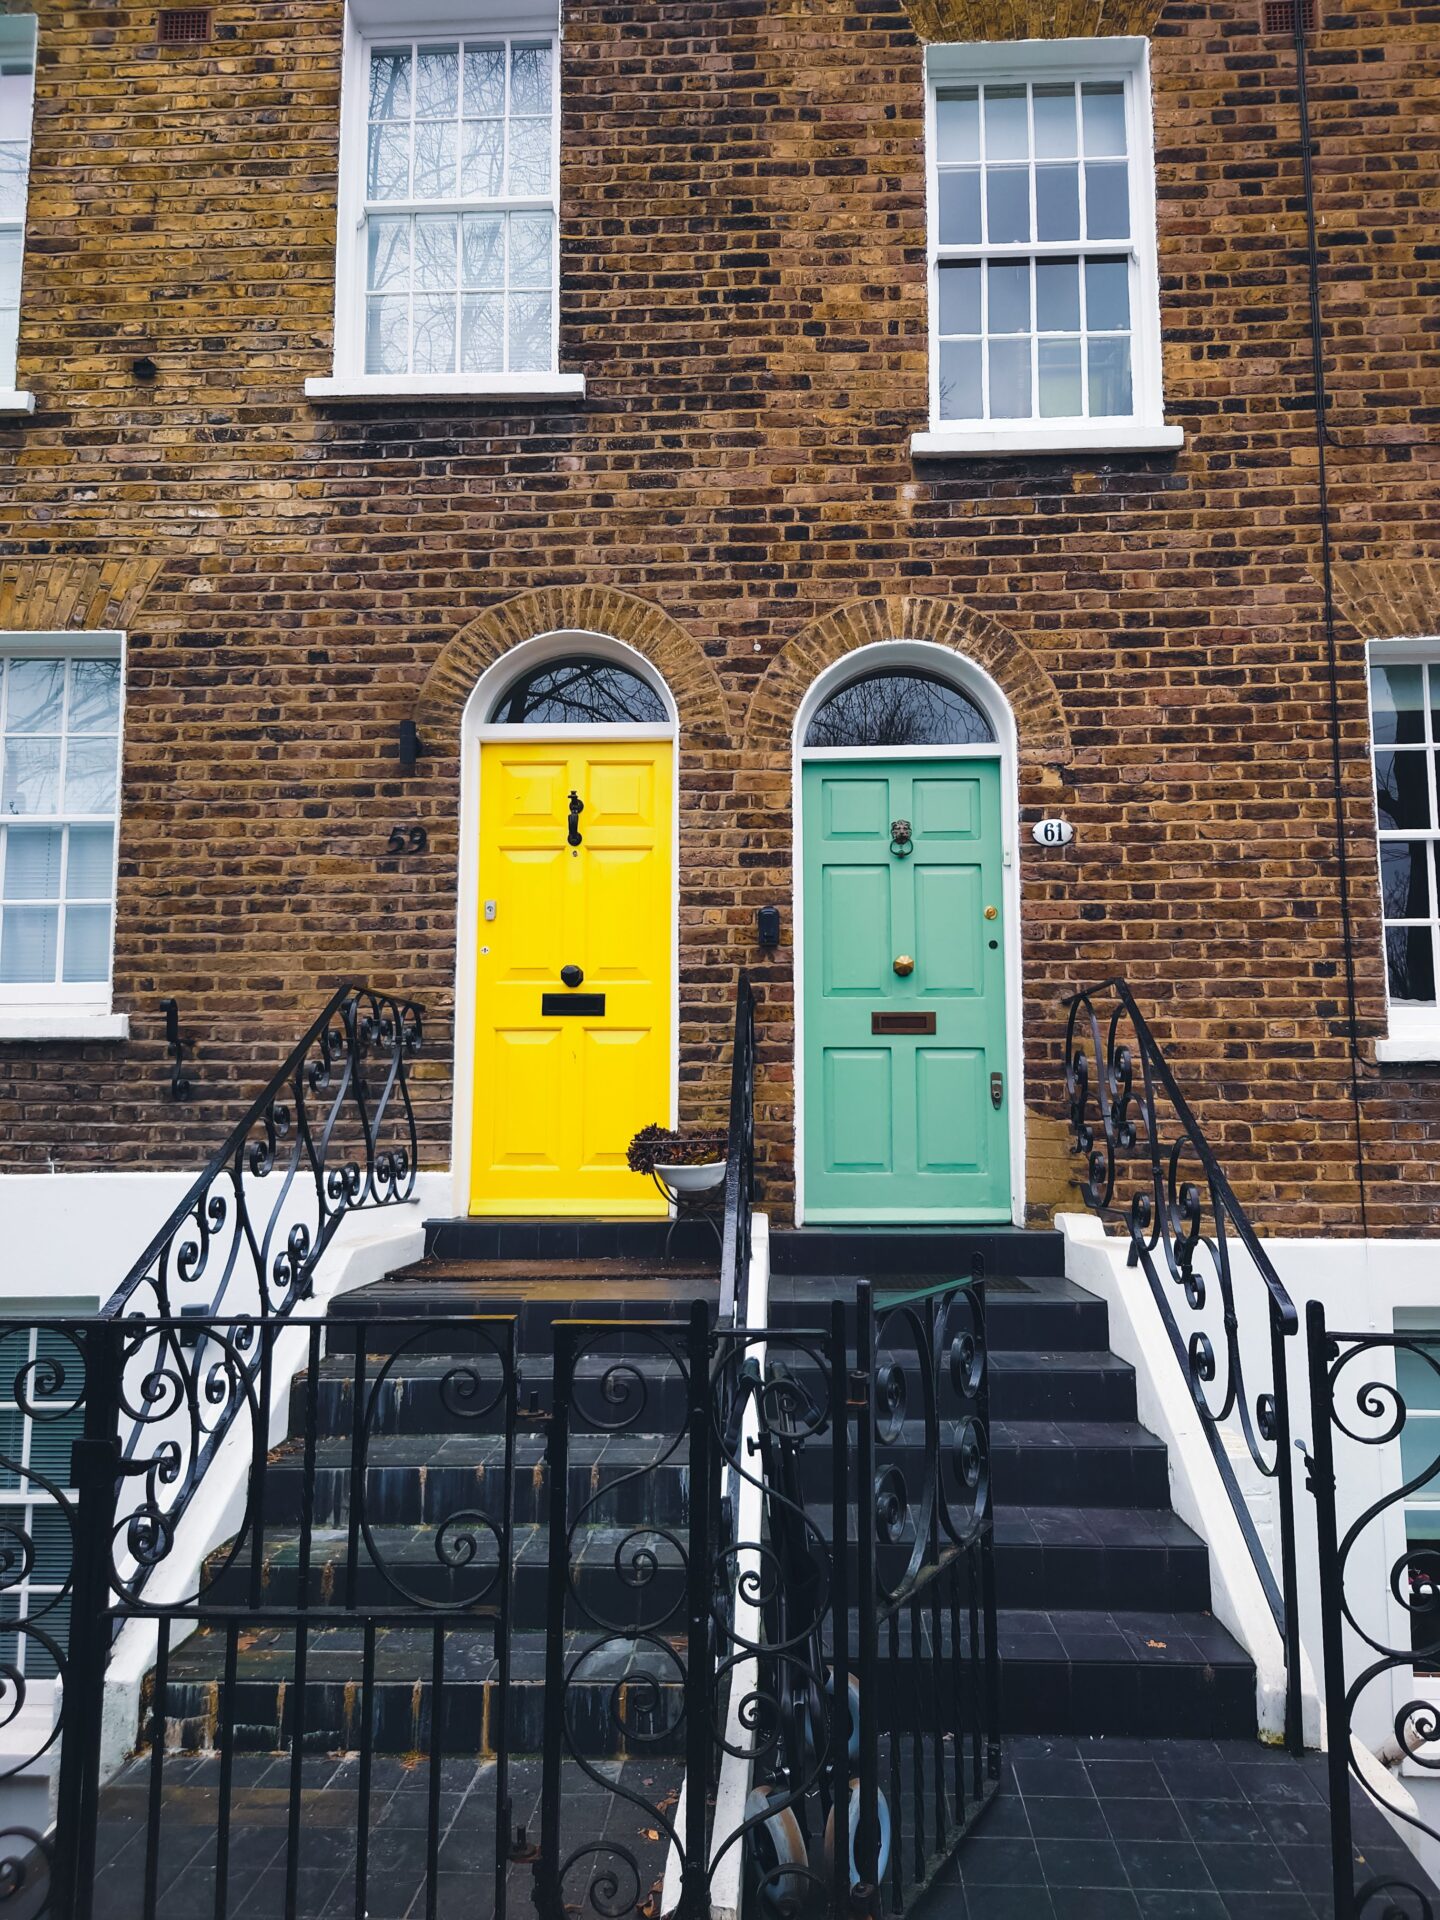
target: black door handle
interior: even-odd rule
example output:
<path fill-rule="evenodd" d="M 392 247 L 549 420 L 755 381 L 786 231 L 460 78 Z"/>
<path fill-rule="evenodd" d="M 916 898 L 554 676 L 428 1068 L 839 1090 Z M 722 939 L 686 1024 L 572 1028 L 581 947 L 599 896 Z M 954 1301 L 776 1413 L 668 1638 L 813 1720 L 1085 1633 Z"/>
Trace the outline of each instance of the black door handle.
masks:
<path fill-rule="evenodd" d="M 566 964 L 560 971 L 560 977 L 564 985 L 568 988 L 574 989 L 582 985 L 584 978 L 583 970 L 575 964 Z"/>
<path fill-rule="evenodd" d="M 582 837 L 579 831 L 578 823 L 580 814 L 584 811 L 584 803 L 573 789 L 569 795 L 569 807 L 567 837 L 567 844 L 573 848 L 582 845 Z"/>

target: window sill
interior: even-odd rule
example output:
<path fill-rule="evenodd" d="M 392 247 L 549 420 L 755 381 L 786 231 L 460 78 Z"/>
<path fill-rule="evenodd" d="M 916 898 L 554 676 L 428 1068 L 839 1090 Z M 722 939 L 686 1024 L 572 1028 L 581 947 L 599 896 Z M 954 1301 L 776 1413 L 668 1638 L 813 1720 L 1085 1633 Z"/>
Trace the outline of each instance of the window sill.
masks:
<path fill-rule="evenodd" d="M 583 398 L 587 387 L 584 374 L 556 374 L 375 376 L 371 375 L 343 376 L 306 379 L 305 396 L 313 400 L 338 400 L 367 399 L 385 402 L 401 402 L 418 399 L 471 398 L 476 399 Z"/>
<path fill-rule="evenodd" d="M 909 446 L 913 456 L 925 458 L 980 457 L 1018 453 L 1093 454 L 1172 451 L 1184 446 L 1184 430 L 1176 426 L 1153 426 L 1133 422 L 1106 427 L 1084 426 L 946 429 L 914 433 Z"/>
<path fill-rule="evenodd" d="M 1393 1036 L 1375 1041 L 1376 1060 L 1381 1063 L 1440 1063 L 1440 1031 L 1427 1035 L 1417 1034 Z"/>
<path fill-rule="evenodd" d="M 122 1041 L 129 1037 L 129 1020 L 127 1014 L 80 1012 L 58 1007 L 52 1010 L 10 1010 L 0 1007 L 0 1041 Z"/>
<path fill-rule="evenodd" d="M 28 415 L 33 413 L 35 406 L 35 395 L 27 390 L 6 389 L 0 388 L 0 415 Z"/>

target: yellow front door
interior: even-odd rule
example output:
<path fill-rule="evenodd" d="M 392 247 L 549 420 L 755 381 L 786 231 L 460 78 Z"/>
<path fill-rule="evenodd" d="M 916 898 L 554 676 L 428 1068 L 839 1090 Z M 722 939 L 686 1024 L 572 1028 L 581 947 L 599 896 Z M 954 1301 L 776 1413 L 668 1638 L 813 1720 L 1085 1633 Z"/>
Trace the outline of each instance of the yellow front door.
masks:
<path fill-rule="evenodd" d="M 641 1126 L 671 1117 L 671 742 L 485 742 L 481 749 L 480 919 L 477 930 L 477 1021 L 470 1209 L 472 1214 L 651 1215 L 666 1211 L 654 1186 L 625 1165 L 628 1142 Z"/>

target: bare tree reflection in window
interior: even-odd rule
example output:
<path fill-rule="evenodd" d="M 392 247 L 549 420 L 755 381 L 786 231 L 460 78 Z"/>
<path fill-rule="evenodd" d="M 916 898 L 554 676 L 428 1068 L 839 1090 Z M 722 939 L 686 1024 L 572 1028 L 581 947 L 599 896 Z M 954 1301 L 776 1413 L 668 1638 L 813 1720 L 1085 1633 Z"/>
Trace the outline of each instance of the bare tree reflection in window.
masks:
<path fill-rule="evenodd" d="M 847 683 L 822 704 L 810 721 L 803 745 L 815 748 L 875 748 L 880 747 L 991 744 L 995 739 L 993 728 L 978 707 L 950 683 L 917 669 L 877 671 Z"/>
<path fill-rule="evenodd" d="M 638 675 L 616 663 L 595 657 L 577 656 L 547 663 L 518 678 L 503 694 L 492 716 L 493 723 L 548 725 L 583 724 L 663 724 L 669 719 L 658 693 Z"/>

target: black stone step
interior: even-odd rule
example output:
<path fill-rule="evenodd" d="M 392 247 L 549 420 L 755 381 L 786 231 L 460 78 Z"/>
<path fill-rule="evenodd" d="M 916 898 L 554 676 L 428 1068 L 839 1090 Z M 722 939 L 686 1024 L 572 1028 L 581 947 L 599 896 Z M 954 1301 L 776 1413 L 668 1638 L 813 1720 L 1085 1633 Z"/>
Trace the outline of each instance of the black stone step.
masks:
<path fill-rule="evenodd" d="M 994 1352 L 990 1367 L 991 1418 L 1012 1421 L 1074 1420 L 1134 1422 L 1136 1415 L 1134 1369 L 1107 1351 Z M 403 1353 L 387 1370 L 376 1369 L 366 1380 L 374 1432 L 451 1434 L 476 1430 L 475 1411 L 453 1387 L 454 1359 L 441 1353 L 432 1343 Z M 664 1354 L 664 1334 L 605 1337 L 605 1353 L 587 1352 L 575 1371 L 582 1392 L 599 1397 L 614 1363 L 644 1351 L 645 1365 L 634 1374 L 624 1370 L 614 1377 L 644 1403 L 634 1417 L 672 1433 L 685 1416 L 682 1368 Z M 333 1434 L 349 1432 L 352 1412 L 354 1361 L 341 1353 L 322 1361 L 319 1385 L 319 1431 Z M 520 1366 L 519 1404 L 547 1413 L 551 1404 L 551 1358 L 546 1354 L 523 1357 Z M 304 1383 L 298 1380 L 292 1396 L 292 1432 L 304 1431 Z M 620 1426 L 619 1409 L 611 1408 L 612 1424 Z M 805 1372 L 802 1356 L 794 1366 L 798 1376 Z"/>
<path fill-rule="evenodd" d="M 1134 1422 L 1096 1422 L 1076 1420 L 993 1421 L 991 1432 L 991 1464 L 996 1504 L 1102 1506 L 1162 1509 L 1170 1505 L 1168 1455 L 1164 1442 Z"/>
<path fill-rule="evenodd" d="M 812 1227 L 771 1232 L 771 1275 L 806 1274 L 844 1274 L 871 1277 L 881 1284 L 896 1273 L 948 1273 L 968 1277 L 978 1257 L 988 1275 L 1062 1275 L 1064 1271 L 1064 1236 L 1052 1229 L 1023 1229 Z"/>
<path fill-rule="evenodd" d="M 995 1553 L 998 1602 L 1002 1610 L 1050 1608 L 1108 1610 L 1116 1607 L 1202 1613 L 1210 1607 L 1209 1554 L 1201 1539 L 1172 1512 L 1124 1508 L 1008 1507 L 998 1501 L 995 1516 Z"/>
<path fill-rule="evenodd" d="M 1246 1656 L 1209 1614 L 1188 1612 L 1053 1612 L 1003 1613 L 999 1623 L 1001 1722 L 1004 1732 L 1105 1733 L 1144 1736 L 1184 1727 L 1190 1739 L 1250 1738 L 1256 1730 L 1254 1670 Z M 590 1656 L 566 1691 L 567 1717 L 580 1750 L 596 1758 L 635 1753 L 679 1753 L 684 1749 L 680 1672 L 661 1644 L 614 1635 Z M 246 1627 L 233 1705 L 236 1750 L 272 1751 L 290 1742 L 296 1722 L 294 1629 L 261 1624 Z M 432 1628 L 403 1626 L 377 1630 L 374 1743 L 380 1753 L 426 1752 L 430 1744 Z M 353 1751 L 360 1743 L 362 1634 L 359 1626 L 309 1630 L 302 1744 L 316 1752 Z M 486 1758 L 495 1751 L 502 1705 L 491 1629 L 484 1621 L 447 1635 L 442 1732 L 446 1752 Z M 167 1744 L 190 1753 L 213 1749 L 220 1724 L 224 1633 L 205 1627 L 173 1652 L 166 1694 Z M 543 1739 L 544 1639 L 523 1631 L 514 1638 L 508 1706 L 512 1753 L 538 1753 Z M 879 1674 L 882 1731 L 908 1732 L 925 1706 L 933 1668 L 912 1663 L 903 1619 L 899 1661 L 882 1656 Z M 565 1638 L 566 1672 L 598 1635 L 571 1633 Z"/>
<path fill-rule="evenodd" d="M 713 1228 L 704 1219 L 675 1222 L 662 1217 L 651 1219 L 524 1219 L 438 1218 L 425 1221 L 425 1256 L 443 1260 L 586 1260 L 629 1259 L 651 1261 L 673 1260 L 703 1262 L 718 1270 L 718 1242 Z"/>

